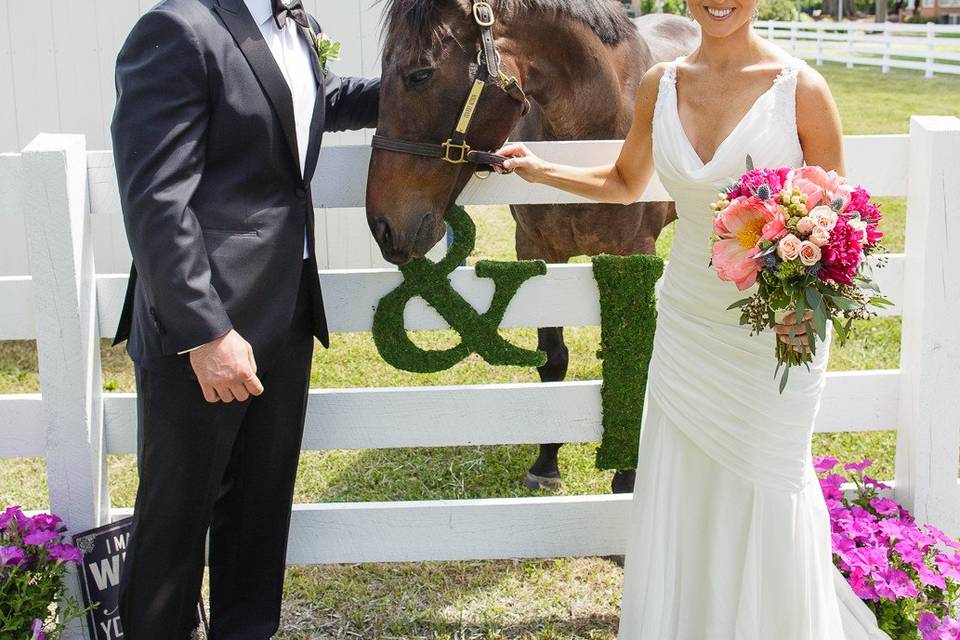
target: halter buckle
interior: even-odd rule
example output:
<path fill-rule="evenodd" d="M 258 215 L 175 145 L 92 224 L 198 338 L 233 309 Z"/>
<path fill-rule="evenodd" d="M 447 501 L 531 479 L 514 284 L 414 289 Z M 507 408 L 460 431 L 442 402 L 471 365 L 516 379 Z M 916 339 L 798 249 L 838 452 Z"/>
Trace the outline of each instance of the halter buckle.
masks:
<path fill-rule="evenodd" d="M 480 27 L 491 27 L 495 22 L 495 18 L 492 6 L 486 1 L 475 2 L 473 6 L 473 13 L 475 20 Z"/>
<path fill-rule="evenodd" d="M 452 164 L 468 164 L 467 155 L 471 149 L 469 145 L 465 143 L 456 143 L 451 139 L 447 139 L 442 145 L 444 152 L 443 160 Z M 458 155 L 452 155 L 453 150 L 459 151 Z"/>

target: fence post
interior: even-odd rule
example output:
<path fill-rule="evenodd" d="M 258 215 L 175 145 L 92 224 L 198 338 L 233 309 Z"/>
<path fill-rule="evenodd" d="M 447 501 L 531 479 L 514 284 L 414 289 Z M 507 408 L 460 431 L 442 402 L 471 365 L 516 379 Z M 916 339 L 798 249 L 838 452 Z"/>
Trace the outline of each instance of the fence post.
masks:
<path fill-rule="evenodd" d="M 815 27 L 816 35 L 816 66 L 823 66 L 823 46 L 824 32 L 823 23 L 818 22 Z"/>
<path fill-rule="evenodd" d="M 853 32 L 854 23 L 850 22 L 839 23 L 839 26 L 845 27 L 847 34 L 847 60 L 846 67 L 851 70 L 854 66 L 853 62 L 854 48 L 854 30 Z M 843 7 L 843 0 L 838 0 L 839 6 Z"/>
<path fill-rule="evenodd" d="M 960 316 L 960 271 L 955 267 L 960 255 L 960 119 L 953 117 L 913 116 L 910 127 L 908 204 L 902 312 L 901 366 L 896 463 L 896 495 L 913 509 L 918 521 L 936 524 L 960 536 L 960 485 L 958 481 L 958 456 L 960 452 L 960 396 L 956 388 L 956 364 L 960 359 L 960 335 L 956 330 L 955 319 Z"/>
<path fill-rule="evenodd" d="M 99 339 L 96 311 L 96 285 L 88 211 L 86 150 L 84 136 L 40 134 L 23 152 L 24 180 L 24 212 L 27 229 L 37 325 L 37 339 L 43 412 L 47 436 L 47 474 L 51 510 L 61 516 L 72 533 L 102 524 L 109 518 L 109 501 L 102 415 Z M 76 624 L 67 632 L 67 639 L 84 638 L 84 625 Z M 76 595 L 78 584 L 74 578 L 68 581 Z"/>
<path fill-rule="evenodd" d="M 926 26 L 926 34 L 927 56 L 925 62 L 925 78 L 932 78 L 934 75 L 933 64 L 934 66 L 934 57 L 936 40 L 935 39 L 936 35 L 935 24 L 929 21 Z"/>
<path fill-rule="evenodd" d="M 890 54 L 892 46 L 892 39 L 889 27 L 889 23 L 882 23 L 881 25 L 883 33 L 883 56 L 882 73 L 887 74 L 890 70 Z"/>

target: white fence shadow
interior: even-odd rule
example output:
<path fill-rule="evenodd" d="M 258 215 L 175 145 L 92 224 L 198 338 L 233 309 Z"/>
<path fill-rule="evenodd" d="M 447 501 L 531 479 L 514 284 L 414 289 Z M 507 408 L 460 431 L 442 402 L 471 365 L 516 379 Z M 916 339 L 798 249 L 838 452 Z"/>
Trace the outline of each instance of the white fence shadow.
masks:
<path fill-rule="evenodd" d="M 85 151 L 82 136 L 41 135 L 21 153 L 0 157 L 0 205 L 21 207 L 30 241 L 31 277 L 0 280 L 0 339 L 38 339 L 42 394 L 0 396 L 0 457 L 46 456 L 51 506 L 76 531 L 128 513 L 109 509 L 105 454 L 135 451 L 135 396 L 101 392 L 98 340 L 113 333 L 127 276 L 96 273 L 91 251 L 90 221 L 100 210 L 118 207 L 116 181 L 105 179 L 112 163 L 109 154 Z M 907 249 L 880 272 L 884 290 L 899 304 L 885 313 L 904 317 L 900 370 L 830 373 L 817 431 L 898 430 L 896 492 L 924 519 L 960 535 L 958 470 L 960 397 L 956 392 L 960 338 L 953 325 L 960 311 L 960 119 L 947 117 L 914 117 L 909 136 L 858 136 L 845 138 L 850 177 L 880 195 L 908 195 Z M 591 495 L 505 499 L 296 505 L 287 559 L 292 564 L 604 555 L 624 552 L 627 496 Z M 542 384 L 476 385 L 448 387 L 311 390 L 303 449 L 312 450 L 598 441 L 601 435 L 599 381 Z M 506 315 L 506 326 L 570 326 L 599 324 L 598 294 L 589 265 L 551 265 L 546 276 L 525 282 Z M 376 301 L 400 281 L 396 269 L 321 272 L 332 330 L 343 332 L 369 332 Z M 315 186 L 319 206 L 354 207 L 363 201 L 369 148 L 326 148 Z M 461 200 L 463 204 L 580 201 L 507 175 L 470 183 Z M 531 144 L 543 156 L 585 163 L 611 160 L 619 150 L 619 141 Z M 454 286 L 481 311 L 489 302 L 493 287 L 467 267 L 453 274 Z M 445 325 L 431 309 L 421 305 L 408 311 L 409 328 L 434 329 Z M 662 186 L 655 184 L 644 199 L 663 198 Z M 532 528 L 543 535 L 516 536 L 515 532 Z"/>

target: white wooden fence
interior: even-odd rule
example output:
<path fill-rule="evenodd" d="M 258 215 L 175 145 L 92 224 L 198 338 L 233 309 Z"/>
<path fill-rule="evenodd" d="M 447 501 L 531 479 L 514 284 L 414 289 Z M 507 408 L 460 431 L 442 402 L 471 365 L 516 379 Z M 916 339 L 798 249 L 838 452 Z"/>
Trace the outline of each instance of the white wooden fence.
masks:
<path fill-rule="evenodd" d="M 936 74 L 960 74 L 960 25 L 853 22 L 795 22 L 759 21 L 754 25 L 758 32 L 796 56 L 815 60 L 818 66 L 825 61 L 845 63 L 848 68 L 858 65 L 879 66 L 884 74 L 892 68 L 922 70 L 928 79 Z"/>
<path fill-rule="evenodd" d="M 29 237 L 30 277 L 0 279 L 0 339 L 38 339 L 41 394 L 0 395 L 0 457 L 46 456 L 51 507 L 76 531 L 129 513 L 109 508 L 105 454 L 135 452 L 135 395 L 101 392 L 98 339 L 111 335 L 118 316 L 126 275 L 98 274 L 91 255 L 91 223 L 102 209 L 118 206 L 109 152 L 86 152 L 83 136 L 40 135 L 20 154 L 0 155 L 0 206 L 21 208 Z M 952 321 L 960 315 L 960 176 L 960 118 L 914 117 L 909 135 L 846 137 L 850 176 L 878 195 L 908 195 L 907 249 L 880 272 L 882 288 L 898 304 L 885 314 L 904 318 L 900 370 L 830 373 L 817 431 L 898 430 L 896 486 L 899 497 L 915 508 L 918 517 L 960 534 L 958 466 L 960 451 L 959 336 Z M 296 505 L 287 562 L 294 564 L 544 557 L 611 554 L 624 551 L 628 495 Z M 599 381 L 544 384 L 467 385 L 451 387 L 311 390 L 303 446 L 305 450 L 599 441 L 602 431 Z M 599 324 L 598 294 L 589 265 L 550 265 L 547 275 L 525 283 L 506 314 L 504 326 L 570 326 Z M 332 331 L 369 332 L 377 300 L 400 282 L 396 269 L 323 271 L 322 276 Z M 369 148 L 340 146 L 324 153 L 315 188 L 321 203 L 354 207 L 363 199 Z M 580 199 L 506 176 L 471 182 L 461 199 L 462 204 L 576 202 Z M 609 160 L 618 152 L 619 142 L 534 143 L 544 157 L 582 163 Z M 463 267 L 453 275 L 454 286 L 480 310 L 490 301 L 493 286 Z M 431 308 L 411 304 L 406 317 L 410 329 L 436 329 L 445 325 Z M 662 187 L 655 183 L 643 199 L 662 199 Z M 515 535 L 533 527 L 541 536 Z"/>

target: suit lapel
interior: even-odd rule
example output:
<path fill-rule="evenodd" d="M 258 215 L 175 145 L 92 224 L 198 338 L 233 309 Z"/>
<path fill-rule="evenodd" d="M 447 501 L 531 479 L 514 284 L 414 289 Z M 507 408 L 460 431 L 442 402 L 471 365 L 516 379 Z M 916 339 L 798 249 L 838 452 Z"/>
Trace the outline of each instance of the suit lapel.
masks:
<path fill-rule="evenodd" d="M 312 41 L 312 36 L 309 30 L 301 28 L 301 34 L 307 41 L 310 51 L 311 66 L 317 83 L 317 95 L 312 115 L 309 138 L 304 170 L 304 181 L 310 181 L 316 168 L 320 147 L 320 141 L 324 126 L 325 104 L 325 90 L 324 75 Z M 315 30 L 319 34 L 318 26 L 312 18 L 308 16 Z"/>
<path fill-rule="evenodd" d="M 242 0 L 220 0 L 216 10 L 224 24 L 230 32 L 252 69 L 265 94 L 271 103 L 280 123 L 292 155 L 296 168 L 300 166 L 292 95 L 289 87 L 259 29 Z"/>

